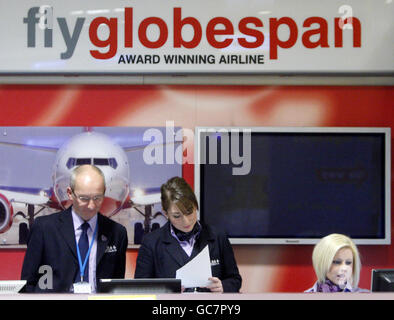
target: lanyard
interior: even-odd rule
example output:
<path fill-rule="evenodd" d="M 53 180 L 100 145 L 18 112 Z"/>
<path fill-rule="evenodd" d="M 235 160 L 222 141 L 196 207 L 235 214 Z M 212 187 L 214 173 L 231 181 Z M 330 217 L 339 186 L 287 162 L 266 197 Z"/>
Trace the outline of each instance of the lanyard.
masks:
<path fill-rule="evenodd" d="M 93 245 L 97 231 L 97 227 L 98 223 L 96 223 L 96 225 L 90 245 L 84 261 L 82 265 L 82 261 L 81 256 L 77 240 L 76 243 L 76 245 L 78 257 L 79 266 L 80 270 L 81 282 L 83 282 L 83 277 L 87 262 Z"/>

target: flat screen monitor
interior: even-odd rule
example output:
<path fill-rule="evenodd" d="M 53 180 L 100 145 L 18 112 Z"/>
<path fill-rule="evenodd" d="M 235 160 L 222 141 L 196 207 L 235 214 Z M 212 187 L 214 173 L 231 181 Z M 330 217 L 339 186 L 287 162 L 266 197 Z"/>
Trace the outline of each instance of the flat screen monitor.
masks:
<path fill-rule="evenodd" d="M 374 292 L 394 292 L 394 269 L 373 269 L 371 275 L 372 273 L 371 280 L 371 291 Z"/>
<path fill-rule="evenodd" d="M 124 293 L 147 294 L 172 293 L 181 293 L 181 279 L 165 278 L 158 278 L 156 279 L 100 279 L 98 285 L 98 293 Z"/>
<path fill-rule="evenodd" d="M 196 131 L 195 154 L 195 190 L 200 206 L 200 220 L 225 232 L 233 244 L 315 244 L 323 237 L 332 233 L 341 233 L 352 237 L 356 244 L 390 244 L 391 239 L 390 232 L 390 170 L 391 166 L 390 153 L 390 128 L 300 127 L 293 128 L 287 127 L 198 127 Z"/>

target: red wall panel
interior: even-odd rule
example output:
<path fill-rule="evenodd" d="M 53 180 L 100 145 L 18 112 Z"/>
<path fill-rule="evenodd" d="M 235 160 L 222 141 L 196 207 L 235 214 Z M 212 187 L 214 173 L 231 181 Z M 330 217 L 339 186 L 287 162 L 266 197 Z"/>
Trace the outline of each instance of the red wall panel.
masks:
<path fill-rule="evenodd" d="M 240 126 L 340 126 L 389 127 L 394 128 L 394 87 L 338 86 L 198 86 L 142 86 L 120 85 L 7 85 L 0 87 L 0 126 L 7 126 L 154 126 L 164 126 L 166 120 L 174 121 L 175 125 L 194 130 L 195 126 L 213 125 Z M 311 258 L 313 246 L 234 246 L 235 253 L 244 281 L 242 291 L 247 292 L 279 291 L 286 292 L 299 292 L 311 287 L 315 279 Z M 370 273 L 372 268 L 394 268 L 394 244 L 385 246 L 359 246 L 363 267 L 361 274 L 360 286 L 367 289 L 370 285 Z M 19 279 L 25 249 L 0 249 L 0 280 Z M 127 277 L 133 277 L 138 249 L 129 249 L 126 270 Z M 194 184 L 194 164 L 184 164 L 183 175 L 190 184 Z M 193 148 L 193 143 L 189 140 L 189 145 Z"/>

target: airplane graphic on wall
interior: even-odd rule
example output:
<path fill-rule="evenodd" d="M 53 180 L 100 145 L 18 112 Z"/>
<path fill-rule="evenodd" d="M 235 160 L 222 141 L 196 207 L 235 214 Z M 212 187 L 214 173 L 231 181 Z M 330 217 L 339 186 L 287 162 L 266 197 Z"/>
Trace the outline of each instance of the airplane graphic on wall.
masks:
<path fill-rule="evenodd" d="M 149 143 L 141 141 L 142 128 L 137 129 L 109 127 L 103 128 L 72 128 L 82 131 L 72 135 L 63 142 L 60 147 L 46 144 L 38 145 L 37 140 L 25 142 L 0 141 L 0 147 L 6 147 L 3 149 L 18 148 L 26 149 L 43 154 L 50 153 L 55 157 L 51 173 L 51 185 L 46 188 L 9 185 L 3 184 L 0 171 L 0 233 L 5 233 L 12 227 L 13 218 L 19 215 L 27 219 L 27 223 L 19 224 L 19 244 L 26 244 L 28 232 L 36 216 L 47 207 L 58 211 L 63 210 L 71 205 L 66 192 L 72 171 L 79 165 L 88 164 L 96 165 L 103 171 L 106 181 L 106 189 L 105 198 L 100 212 L 108 217 L 113 217 L 124 209 L 134 209 L 144 217 L 144 221 L 134 224 L 134 244 L 141 243 L 142 235 L 161 226 L 157 223 L 151 223 L 161 212 L 153 213 L 153 205 L 160 203 L 160 185 L 173 175 L 181 175 L 181 165 L 174 163 L 170 171 L 166 163 L 160 171 L 163 178 L 156 186 L 140 187 L 136 184 L 132 185 L 131 173 L 135 170 L 148 180 L 152 174 L 157 175 L 157 168 L 150 174 L 152 167 L 148 165 L 141 171 L 141 164 L 143 160 L 139 157 L 138 166 L 133 166 L 129 159 L 128 153 L 141 153 Z M 128 129 L 131 136 L 136 129 L 138 137 L 131 145 L 124 146 L 128 142 Z M 14 213 L 15 204 L 25 204 L 27 208 L 27 213 L 20 212 Z M 39 160 L 32 166 L 32 170 L 48 170 L 45 164 L 41 165 Z M 163 147 L 166 143 L 181 144 L 182 141 L 160 141 Z M 17 126 L 3 129 L 3 137 L 5 132 L 18 130 Z M 51 128 L 40 128 L 45 131 L 49 130 L 56 136 L 56 127 Z M 10 156 L 9 170 L 18 170 L 14 165 Z M 123 147 L 115 140 L 123 137 Z M 31 130 L 41 130 L 31 126 Z M 4 151 L 2 158 L 7 157 Z M 31 159 L 25 159 L 26 163 Z M 99 132 L 100 129 L 106 133 Z"/>

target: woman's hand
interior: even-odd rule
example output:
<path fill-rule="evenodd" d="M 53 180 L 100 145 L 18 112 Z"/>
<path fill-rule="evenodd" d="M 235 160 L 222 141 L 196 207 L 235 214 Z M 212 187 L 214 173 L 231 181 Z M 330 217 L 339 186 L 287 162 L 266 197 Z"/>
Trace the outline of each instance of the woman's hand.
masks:
<path fill-rule="evenodd" d="M 212 292 L 219 293 L 223 293 L 223 288 L 222 283 L 220 279 L 216 277 L 211 277 L 207 280 L 210 280 L 212 283 L 206 287 Z"/>

